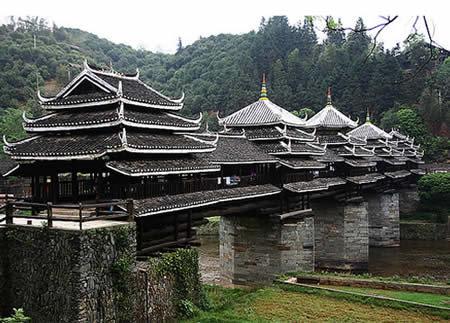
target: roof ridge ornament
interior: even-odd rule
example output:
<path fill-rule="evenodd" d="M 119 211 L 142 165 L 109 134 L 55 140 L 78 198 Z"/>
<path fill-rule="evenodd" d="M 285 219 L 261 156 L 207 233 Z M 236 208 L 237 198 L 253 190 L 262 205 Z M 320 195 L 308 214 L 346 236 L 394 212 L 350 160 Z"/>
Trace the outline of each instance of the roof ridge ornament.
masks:
<path fill-rule="evenodd" d="M 124 118 L 124 105 L 123 101 L 121 101 L 119 106 L 118 113 L 119 119 L 123 120 Z"/>
<path fill-rule="evenodd" d="M 325 105 L 330 105 L 331 107 L 332 103 L 331 92 L 331 88 L 332 87 L 328 86 L 327 91 L 327 104 Z"/>
<path fill-rule="evenodd" d="M 5 133 L 2 138 L 3 138 L 3 141 L 6 149 L 6 147 L 10 147 L 13 145 L 7 141 Z"/>
<path fill-rule="evenodd" d="M 185 96 L 185 92 L 183 91 L 182 90 L 182 94 L 180 98 L 176 99 L 172 99 L 173 102 L 176 103 L 182 103 L 184 100 Z"/>
<path fill-rule="evenodd" d="M 260 96 L 259 100 L 261 101 L 265 100 L 269 100 L 267 94 L 266 82 L 266 78 L 265 73 L 263 73 L 262 78 L 261 88 L 260 92 Z"/>
<path fill-rule="evenodd" d="M 118 97 L 122 97 L 123 95 L 122 80 L 119 80 L 117 91 L 116 93 Z"/>
<path fill-rule="evenodd" d="M 370 116 L 369 106 L 368 108 L 367 106 L 366 119 L 366 123 L 371 123 Z"/>
<path fill-rule="evenodd" d="M 23 121 L 26 123 L 33 123 L 35 120 L 27 118 L 26 115 L 26 111 L 23 111 L 22 116 Z"/>
<path fill-rule="evenodd" d="M 127 136 L 126 129 L 125 127 L 123 128 L 121 133 L 119 133 L 119 137 L 121 141 L 122 145 L 122 147 L 126 148 L 127 146 L 128 148 Z"/>

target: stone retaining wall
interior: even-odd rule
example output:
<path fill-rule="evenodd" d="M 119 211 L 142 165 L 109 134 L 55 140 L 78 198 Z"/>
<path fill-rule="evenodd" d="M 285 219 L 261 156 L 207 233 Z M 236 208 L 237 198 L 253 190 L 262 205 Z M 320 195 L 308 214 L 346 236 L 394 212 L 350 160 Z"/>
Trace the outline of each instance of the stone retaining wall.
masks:
<path fill-rule="evenodd" d="M 157 275 L 154 263 L 135 261 L 136 242 L 135 223 L 125 223 L 118 225 L 81 231 L 27 226 L 12 226 L 0 228 L 0 317 L 9 315 L 13 307 L 20 308 L 37 323 L 68 322 L 133 322 L 174 321 L 177 315 L 177 296 L 175 290 L 175 278 L 169 272 L 162 277 Z M 178 277 L 185 280 L 187 285 L 201 288 L 197 267 L 190 270 L 195 273 L 188 278 Z M 195 305 L 198 300 L 191 300 Z"/>
<path fill-rule="evenodd" d="M 135 254 L 135 229 L 134 224 L 128 224 L 86 231 L 20 226 L 13 226 L 2 229 L 4 235 L 0 241 L 0 250 L 4 250 L 2 258 L 7 264 L 4 277 L 9 286 L 9 293 L 5 301 L 4 310 L 9 310 L 13 307 L 24 308 L 26 314 L 31 316 L 34 322 L 89 322 L 114 321 L 115 315 L 113 288 L 113 278 L 111 272 L 111 268 L 115 261 L 125 254 Z M 118 240 L 126 247 L 121 249 L 117 247 Z"/>
<path fill-rule="evenodd" d="M 444 240 L 450 237 L 448 230 L 448 225 L 439 223 L 431 223 L 409 222 L 401 222 L 400 224 L 401 240 Z"/>

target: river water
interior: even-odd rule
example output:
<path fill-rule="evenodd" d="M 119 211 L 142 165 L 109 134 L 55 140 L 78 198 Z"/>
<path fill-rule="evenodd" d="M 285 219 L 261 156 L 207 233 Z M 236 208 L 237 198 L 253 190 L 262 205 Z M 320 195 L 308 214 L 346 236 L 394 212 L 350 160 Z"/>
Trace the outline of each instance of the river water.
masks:
<path fill-rule="evenodd" d="M 437 279 L 450 281 L 450 241 L 418 241 L 402 240 L 400 247 L 392 248 L 370 248 L 369 257 L 369 273 L 379 276 L 391 276 L 396 275 L 405 277 L 418 276 L 424 276 L 433 277 Z M 222 284 L 219 265 L 219 245 L 218 236 L 200 236 L 201 245 L 198 249 L 200 258 L 200 268 L 203 282 L 213 284 Z"/>

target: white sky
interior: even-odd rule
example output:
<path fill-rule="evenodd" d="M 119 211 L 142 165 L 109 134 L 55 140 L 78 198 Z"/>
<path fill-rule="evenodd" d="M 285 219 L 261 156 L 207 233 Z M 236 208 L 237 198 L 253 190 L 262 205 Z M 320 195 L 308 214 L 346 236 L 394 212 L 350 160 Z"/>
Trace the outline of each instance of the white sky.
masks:
<path fill-rule="evenodd" d="M 109 0 L 15 0 L 2 2 L 0 9 L 0 22 L 4 22 L 8 16 L 41 16 L 60 26 L 79 28 L 118 43 L 128 44 L 135 48 L 142 47 L 149 50 L 164 52 L 174 52 L 178 37 L 181 37 L 184 45 L 191 44 L 201 36 L 205 37 L 222 33 L 244 33 L 258 28 L 261 18 L 276 15 L 287 15 L 292 25 L 296 23 L 306 15 L 324 16 L 328 14 L 342 18 L 345 27 L 353 27 L 357 17 L 361 16 L 369 27 L 380 22 L 378 15 L 400 15 L 399 19 L 383 31 L 379 38 L 388 47 L 392 47 L 398 42 L 402 42 L 411 31 L 415 15 L 426 15 L 430 22 L 435 41 L 450 50 L 450 21 L 448 17 L 450 12 L 450 1 L 446 0 L 400 0 L 338 0 L 290 0 L 220 0 L 156 0 Z M 423 22 L 421 20 L 418 30 L 424 32 Z"/>

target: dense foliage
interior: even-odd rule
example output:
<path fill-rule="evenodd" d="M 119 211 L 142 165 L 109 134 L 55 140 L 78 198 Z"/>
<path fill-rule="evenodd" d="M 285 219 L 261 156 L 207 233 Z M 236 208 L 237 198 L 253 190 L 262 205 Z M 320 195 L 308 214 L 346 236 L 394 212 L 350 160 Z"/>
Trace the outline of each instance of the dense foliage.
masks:
<path fill-rule="evenodd" d="M 49 94 L 54 94 L 60 86 L 80 70 L 83 57 L 96 64 L 113 65 L 115 69 L 126 72 L 139 68 L 143 80 L 172 97 L 178 97 L 183 89 L 186 93 L 185 114 L 193 114 L 202 111 L 219 111 L 221 115 L 226 115 L 257 99 L 260 75 L 265 72 L 268 76 L 270 98 L 278 104 L 292 111 L 298 111 L 303 115 L 305 107 L 316 112 L 324 105 L 326 87 L 332 85 L 334 102 L 344 112 L 363 118 L 368 107 L 371 111 L 373 120 L 378 121 L 384 116 L 397 112 L 401 106 L 407 106 L 419 115 L 424 122 L 426 132 L 435 135 L 448 136 L 450 83 L 450 58 L 444 61 L 447 52 L 434 52 L 431 61 L 429 49 L 419 35 L 409 37 L 402 48 L 384 49 L 382 44 L 374 44 L 371 38 L 363 31 L 364 24 L 361 18 L 356 22 L 355 31 L 349 32 L 328 31 L 324 41 L 319 43 L 313 19 L 309 17 L 297 25 L 290 25 L 285 16 L 276 16 L 262 21 L 258 31 L 239 35 L 223 34 L 200 39 L 191 45 L 184 47 L 180 39 L 175 55 L 155 53 L 111 42 L 80 30 L 47 25 L 46 21 L 38 18 L 18 19 L 0 27 L 0 109 L 15 108 L 27 109 L 35 114 L 39 113 L 35 98 L 36 82 Z M 0 130 L 9 135 L 18 136 L 3 124 Z M 8 112 L 10 121 L 19 114 Z"/>
<path fill-rule="evenodd" d="M 428 174 L 422 177 L 421 178 L 418 183 L 418 189 L 421 202 L 420 213 L 428 214 L 429 220 L 433 220 L 435 222 L 447 223 L 450 206 L 448 201 L 450 200 L 450 173 L 436 173 Z"/>
<path fill-rule="evenodd" d="M 191 317 L 197 308 L 201 308 L 205 309 L 208 305 L 206 295 L 203 290 L 200 281 L 198 254 L 197 249 L 177 249 L 176 251 L 164 254 L 159 258 L 150 258 L 149 261 L 155 268 L 157 279 L 163 279 L 163 277 L 170 275 L 174 280 L 174 300 L 178 315 L 182 317 Z"/>
<path fill-rule="evenodd" d="M 450 173 L 434 173 L 426 175 L 421 178 L 418 183 L 419 194 L 422 201 L 427 204 L 435 204 L 440 205 L 449 206 L 448 202 L 450 199 Z"/>

